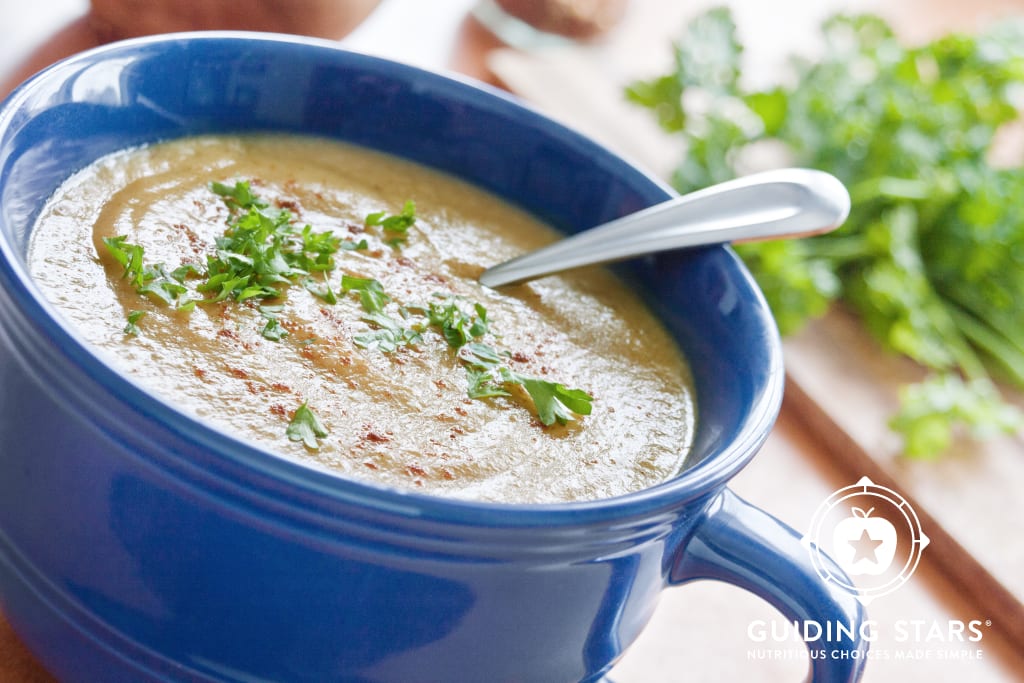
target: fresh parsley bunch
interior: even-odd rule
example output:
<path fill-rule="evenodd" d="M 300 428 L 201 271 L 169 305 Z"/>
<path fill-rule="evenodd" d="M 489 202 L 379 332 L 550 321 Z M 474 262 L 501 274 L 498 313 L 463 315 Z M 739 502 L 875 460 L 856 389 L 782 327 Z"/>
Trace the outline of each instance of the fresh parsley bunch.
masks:
<path fill-rule="evenodd" d="M 1024 388 L 1024 175 L 1019 168 L 999 168 L 989 161 L 1006 125 L 1018 120 L 1024 88 L 1024 24 L 1004 23 L 979 36 L 949 35 L 919 47 L 904 47 L 884 19 L 869 15 L 832 17 L 823 24 L 824 53 L 818 60 L 793 59 L 793 81 L 762 89 L 748 88 L 742 77 L 742 47 L 730 11 L 720 7 L 693 19 L 675 46 L 675 67 L 664 76 L 630 85 L 627 98 L 652 110 L 665 130 L 686 140 L 687 153 L 673 175 L 673 183 L 682 193 L 735 177 L 758 146 L 779 145 L 790 163 L 830 171 L 849 187 L 854 205 L 846 225 L 831 234 L 806 239 L 737 246 L 764 291 L 783 333 L 789 333 L 841 300 L 886 347 L 918 361 L 933 373 L 925 382 L 904 389 L 902 410 L 890 423 L 904 436 L 907 455 L 931 458 L 947 448 L 959 427 L 978 435 L 1022 430 L 1024 418 L 998 391 L 991 376 Z"/>

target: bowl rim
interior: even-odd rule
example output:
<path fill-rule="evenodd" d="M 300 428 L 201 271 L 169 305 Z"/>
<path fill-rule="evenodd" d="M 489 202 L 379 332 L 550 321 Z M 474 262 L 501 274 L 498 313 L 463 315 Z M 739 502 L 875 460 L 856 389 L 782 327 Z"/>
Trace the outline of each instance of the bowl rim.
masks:
<path fill-rule="evenodd" d="M 505 528 L 565 527 L 642 518 L 683 507 L 690 501 L 716 493 L 756 454 L 771 430 L 781 406 L 784 380 L 781 340 L 761 290 L 728 245 L 707 248 L 735 261 L 755 299 L 756 309 L 766 329 L 767 367 L 763 387 L 737 433 L 727 445 L 669 479 L 639 491 L 600 499 L 546 503 L 509 503 L 472 500 L 431 495 L 345 477 L 244 442 L 222 429 L 183 412 L 113 368 L 80 336 L 36 286 L 16 248 L 0 230 L 0 266 L 16 286 L 8 293 L 19 308 L 78 369 L 102 386 L 113 398 L 199 446 L 229 459 L 233 465 L 295 488 L 302 495 L 292 501 L 309 502 L 309 494 L 330 504 L 355 504 L 384 514 L 465 525 Z M 665 183 L 628 159 L 544 114 L 516 96 L 463 74 L 423 68 L 345 48 L 345 44 L 320 38 L 251 31 L 191 31 L 131 38 L 91 48 L 51 64 L 25 80 L 0 103 L 0 136 L 6 135 L 13 117 L 36 88 L 73 66 L 160 45 L 192 41 L 251 41 L 287 44 L 340 55 L 361 65 L 427 79 L 441 79 L 478 93 L 474 96 L 503 100 L 502 106 L 516 107 L 558 136 L 566 136 L 612 158 L 670 196 L 674 193 Z M 288 497 L 288 492 L 275 488 L 277 495 Z"/>

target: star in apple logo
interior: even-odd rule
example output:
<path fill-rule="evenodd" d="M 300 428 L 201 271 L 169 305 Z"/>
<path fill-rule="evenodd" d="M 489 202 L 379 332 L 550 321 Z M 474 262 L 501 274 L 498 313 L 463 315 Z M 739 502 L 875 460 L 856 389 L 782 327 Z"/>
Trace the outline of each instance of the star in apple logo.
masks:
<path fill-rule="evenodd" d="M 870 517 L 875 508 L 871 508 L 866 511 L 858 507 L 853 507 L 851 515 L 837 523 L 833 532 L 833 552 L 835 560 L 852 576 L 873 575 L 880 575 L 888 570 L 895 556 L 898 542 L 896 529 L 892 523 L 881 517 Z"/>

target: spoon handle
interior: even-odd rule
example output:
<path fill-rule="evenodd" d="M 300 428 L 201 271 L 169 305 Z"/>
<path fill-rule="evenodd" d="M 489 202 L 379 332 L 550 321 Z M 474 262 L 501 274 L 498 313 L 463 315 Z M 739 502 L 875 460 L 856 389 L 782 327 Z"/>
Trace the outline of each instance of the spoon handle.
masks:
<path fill-rule="evenodd" d="M 841 225 L 849 213 L 850 197 L 844 186 L 833 175 L 812 169 L 789 168 L 758 173 L 722 183 L 675 198 L 576 234 L 533 252 L 509 260 L 485 270 L 479 279 L 482 284 L 493 287 L 519 282 L 582 266 L 609 262 L 667 250 L 711 244 L 811 235 L 829 231 Z"/>

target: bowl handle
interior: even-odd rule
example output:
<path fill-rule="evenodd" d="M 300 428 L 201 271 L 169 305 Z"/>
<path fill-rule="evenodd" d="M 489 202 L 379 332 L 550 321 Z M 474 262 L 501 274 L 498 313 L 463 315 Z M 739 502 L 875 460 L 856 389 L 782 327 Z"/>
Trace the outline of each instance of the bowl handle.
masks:
<path fill-rule="evenodd" d="M 860 679 L 865 664 L 868 645 L 863 632 L 865 613 L 862 605 L 853 594 L 822 579 L 817 572 L 808 551 L 797 532 L 762 510 L 745 502 L 730 490 L 726 488 L 708 507 L 688 542 L 681 550 L 669 576 L 670 583 L 677 584 L 699 579 L 715 579 L 735 585 L 751 592 L 775 606 L 791 623 L 809 621 L 822 625 L 842 623 L 854 636 L 809 642 L 807 647 L 816 649 L 811 658 L 810 681 L 814 683 L 851 683 Z M 833 576 L 846 576 L 836 565 L 829 568 Z"/>

